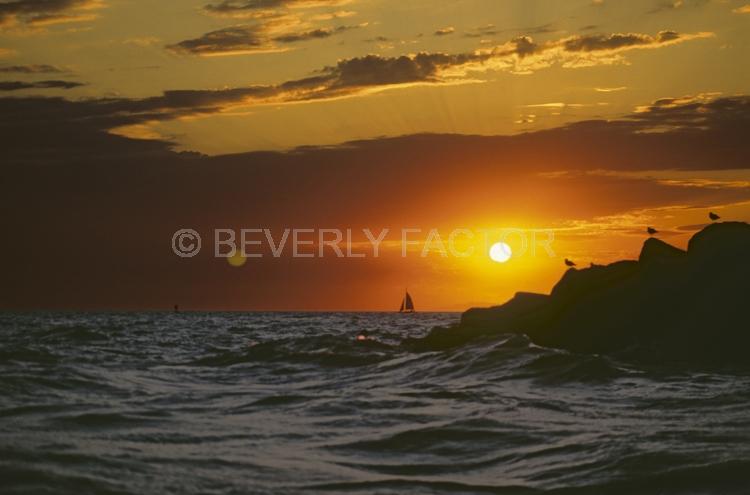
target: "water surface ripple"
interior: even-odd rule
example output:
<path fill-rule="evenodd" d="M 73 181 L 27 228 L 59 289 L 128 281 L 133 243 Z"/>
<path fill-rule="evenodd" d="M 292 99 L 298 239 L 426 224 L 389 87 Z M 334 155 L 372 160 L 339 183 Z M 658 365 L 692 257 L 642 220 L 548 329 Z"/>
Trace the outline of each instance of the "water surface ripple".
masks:
<path fill-rule="evenodd" d="M 603 356 L 580 355 L 534 346 L 521 336 L 506 335 L 481 339 L 460 348 L 441 352 L 413 353 L 399 345 L 402 339 L 424 335 L 431 327 L 456 322 L 457 314 L 104 313 L 100 314 L 50 313 L 0 315 L 0 493 L 100 494 L 369 493 L 514 493 L 731 494 L 750 493 L 750 368 L 697 368 L 676 364 L 657 366 L 619 362 Z M 366 328 L 375 339 L 357 343 L 355 335 Z"/>

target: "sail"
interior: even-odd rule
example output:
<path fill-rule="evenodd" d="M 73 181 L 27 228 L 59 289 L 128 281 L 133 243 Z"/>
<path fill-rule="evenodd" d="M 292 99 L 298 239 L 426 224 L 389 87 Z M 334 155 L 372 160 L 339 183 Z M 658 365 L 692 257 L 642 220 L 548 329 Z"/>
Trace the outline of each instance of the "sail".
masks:
<path fill-rule="evenodd" d="M 405 306 L 404 310 L 409 311 L 414 311 L 414 304 L 412 299 L 408 292 L 405 294 L 404 305 Z"/>
<path fill-rule="evenodd" d="M 409 313 L 414 312 L 414 304 L 410 295 L 407 290 L 404 297 L 402 300 L 399 312 L 404 313 Z"/>

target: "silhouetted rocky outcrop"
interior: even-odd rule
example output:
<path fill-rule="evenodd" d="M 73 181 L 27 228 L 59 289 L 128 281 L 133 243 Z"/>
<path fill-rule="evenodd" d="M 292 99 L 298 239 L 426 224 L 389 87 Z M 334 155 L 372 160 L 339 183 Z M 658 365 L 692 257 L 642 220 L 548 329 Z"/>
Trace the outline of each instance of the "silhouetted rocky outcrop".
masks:
<path fill-rule="evenodd" d="M 458 345 L 479 336 L 504 333 L 525 333 L 535 344 L 580 352 L 603 353 L 630 353 L 653 358 L 750 360 L 750 259 L 750 224 L 737 222 L 711 224 L 692 237 L 685 252 L 653 237 L 645 242 L 638 261 L 621 261 L 605 266 L 568 270 L 548 295 L 520 293 L 501 307 L 471 309 L 464 313 L 460 324 L 454 327 L 434 329 L 426 338 L 412 340 L 406 343 L 420 349 L 437 349 Z"/>

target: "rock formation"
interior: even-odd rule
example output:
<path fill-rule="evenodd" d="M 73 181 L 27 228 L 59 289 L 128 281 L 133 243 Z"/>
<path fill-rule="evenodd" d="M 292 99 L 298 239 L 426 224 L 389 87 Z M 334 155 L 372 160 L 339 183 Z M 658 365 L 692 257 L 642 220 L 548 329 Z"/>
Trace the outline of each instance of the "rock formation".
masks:
<path fill-rule="evenodd" d="M 471 309 L 463 313 L 460 324 L 450 328 L 435 328 L 426 338 L 409 340 L 406 344 L 418 349 L 438 349 L 459 345 L 480 336 L 509 333 L 526 334 L 535 344 L 588 353 L 634 354 L 659 359 L 663 358 L 750 361 L 750 271 L 750 224 L 736 222 L 711 224 L 693 236 L 686 252 L 653 237 L 644 242 L 638 261 L 619 261 L 606 266 L 594 266 L 584 269 L 569 269 L 548 295 L 519 293 L 507 303 L 496 307 Z"/>

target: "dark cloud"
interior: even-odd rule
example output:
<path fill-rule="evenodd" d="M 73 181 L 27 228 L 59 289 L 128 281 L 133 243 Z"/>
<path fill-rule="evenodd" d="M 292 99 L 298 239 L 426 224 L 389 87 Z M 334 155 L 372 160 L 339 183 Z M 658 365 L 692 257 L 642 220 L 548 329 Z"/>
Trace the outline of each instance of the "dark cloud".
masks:
<path fill-rule="evenodd" d="M 500 30 L 493 24 L 486 24 L 488 25 L 481 26 L 468 31 L 464 35 L 465 37 L 472 38 L 487 37 L 496 35 L 506 31 L 507 30 Z"/>
<path fill-rule="evenodd" d="M 472 62 L 487 59 L 490 55 L 470 54 L 450 55 L 446 54 L 421 52 L 413 56 L 383 57 L 376 55 L 369 55 L 340 61 L 336 66 L 325 69 L 324 73 L 329 82 L 327 90 L 334 92 L 341 90 L 349 91 L 367 87 L 419 82 L 438 82 L 441 69 L 457 66 Z"/>
<path fill-rule="evenodd" d="M 203 9 L 210 14 L 237 17 L 252 16 L 257 13 L 270 12 L 286 8 L 307 8 L 333 6 L 349 3 L 347 0 L 224 0 L 220 2 L 206 5 Z"/>
<path fill-rule="evenodd" d="M 0 73 L 8 73 L 31 74 L 56 73 L 62 73 L 67 72 L 63 69 L 56 66 L 45 64 L 31 64 L 27 65 L 17 65 L 0 67 Z"/>
<path fill-rule="evenodd" d="M 321 39 L 330 37 L 359 27 L 360 26 L 348 26 L 344 25 L 333 28 L 320 28 L 301 32 L 282 35 L 274 37 L 273 40 L 283 43 L 292 43 L 315 39 Z"/>
<path fill-rule="evenodd" d="M 445 36 L 450 35 L 455 33 L 455 28 L 451 26 L 441 28 L 435 31 L 434 34 L 436 36 Z"/>
<path fill-rule="evenodd" d="M 136 154 L 146 152 L 166 152 L 172 144 L 167 141 L 134 140 L 110 134 L 111 129 L 192 115 L 214 113 L 232 105 L 284 95 L 289 100 L 322 98 L 347 94 L 361 88 L 434 79 L 441 65 L 455 63 L 448 55 L 439 57 L 422 54 L 414 58 L 402 57 L 387 59 L 371 56 L 343 61 L 318 75 L 273 86 L 261 86 L 221 90 L 169 91 L 160 96 L 142 99 L 94 99 L 71 101 L 61 98 L 26 97 L 22 98 L 0 98 L 0 131 L 5 138 L 4 153 L 8 160 L 45 160 L 60 156 L 83 156 L 93 160 L 99 155 L 127 157 L 129 149 Z M 622 118 L 608 121 L 584 121 L 560 128 L 509 137 L 461 137 L 424 139 L 440 153 L 452 154 L 451 147 L 463 149 L 467 159 L 493 160 L 495 155 L 511 161 L 516 160 L 523 166 L 552 170 L 589 169 L 634 170 L 680 169 L 691 170 L 746 168 L 750 166 L 750 148 L 745 131 L 750 127 L 750 96 L 719 98 L 702 97 L 662 99 Z M 375 144 L 359 144 L 368 147 Z"/>
<path fill-rule="evenodd" d="M 172 51 L 200 55 L 212 55 L 236 52 L 257 52 L 268 51 L 272 49 L 263 29 L 257 26 L 234 26 L 209 32 L 197 38 L 185 40 L 173 45 L 166 46 Z"/>
<path fill-rule="evenodd" d="M 187 53 L 195 55 L 219 55 L 237 53 L 257 53 L 277 51 L 281 50 L 276 43 L 288 44 L 310 40 L 327 38 L 359 27 L 361 26 L 350 26 L 326 27 L 302 31 L 290 32 L 274 35 L 274 22 L 229 27 L 207 33 L 198 38 L 182 41 L 176 44 L 167 46 L 169 50 L 180 53 Z"/>
<path fill-rule="evenodd" d="M 274 9 L 288 5 L 291 2 L 284 0 L 225 0 L 218 3 L 205 5 L 205 10 L 213 12 L 221 13 L 250 10 Z"/>
<path fill-rule="evenodd" d="M 602 34 L 575 36 L 564 40 L 563 45 L 564 49 L 569 52 L 615 51 L 635 47 L 640 47 L 657 45 L 680 40 L 682 35 L 673 31 L 661 31 L 655 37 L 648 35 L 635 33 L 603 35 Z"/>
<path fill-rule="evenodd" d="M 738 138 L 750 128 L 750 98 L 744 96 L 717 98 L 707 96 L 675 98 L 666 98 L 658 100 L 652 104 L 641 108 L 629 118 L 637 126 L 646 126 L 659 130 L 678 130 L 685 133 L 698 135 L 710 130 L 728 136 L 734 136 Z"/>
<path fill-rule="evenodd" d="M 14 0 L 0 3 L 0 27 L 12 26 L 17 23 L 32 26 L 39 26 L 43 25 L 77 21 L 89 19 L 93 16 L 89 12 L 104 5 L 100 0 Z"/>
<path fill-rule="evenodd" d="M 367 40 L 363 40 L 368 43 L 381 43 L 390 41 L 390 38 L 383 36 L 375 36 L 377 37 L 366 39 Z"/>
<path fill-rule="evenodd" d="M 549 23 L 541 25 L 518 29 L 515 30 L 524 34 L 545 34 L 554 33 L 559 31 L 553 23 Z"/>
<path fill-rule="evenodd" d="M 74 102 L 59 98 L 24 98 L 0 99 L 0 109 L 8 127 L 13 127 L 18 132 L 25 128 L 30 132 L 37 126 L 70 130 L 79 127 L 81 135 L 91 132 L 104 132 L 114 128 L 193 115 L 216 113 L 228 106 L 258 102 L 312 100 L 354 94 L 366 88 L 414 82 L 435 82 L 439 80 L 438 72 L 443 68 L 481 58 L 484 56 L 432 54 L 423 53 L 410 57 L 385 58 L 373 55 L 340 61 L 334 66 L 325 68 L 316 75 L 275 85 L 254 86 L 216 90 L 188 90 L 166 91 L 162 95 L 141 99 L 109 98 L 83 100 Z"/>
<path fill-rule="evenodd" d="M 541 34 L 547 34 L 560 31 L 552 22 L 540 25 L 520 28 L 498 29 L 493 23 L 475 28 L 464 33 L 464 37 L 471 38 L 489 37 L 505 33 L 517 33 L 526 35 Z"/>
<path fill-rule="evenodd" d="M 526 56 L 531 55 L 535 53 L 539 50 L 539 46 L 533 41 L 533 39 L 527 36 L 524 36 L 516 38 L 511 42 L 515 45 L 515 52 L 518 56 L 522 58 Z"/>
<path fill-rule="evenodd" d="M 12 91 L 28 89 L 72 89 L 77 87 L 84 86 L 84 84 L 79 82 L 56 80 L 46 80 L 44 81 L 31 82 L 13 81 L 0 81 L 0 91 Z"/>
<path fill-rule="evenodd" d="M 669 30 L 665 30 L 658 33 L 656 40 L 660 43 L 664 43 L 666 42 L 678 40 L 680 38 L 680 34 L 674 31 Z"/>
<path fill-rule="evenodd" d="M 652 9 L 647 12 L 650 14 L 656 14 L 686 8 L 694 8 L 703 6 L 709 3 L 709 0 L 674 0 L 664 1 L 662 0 Z"/>

